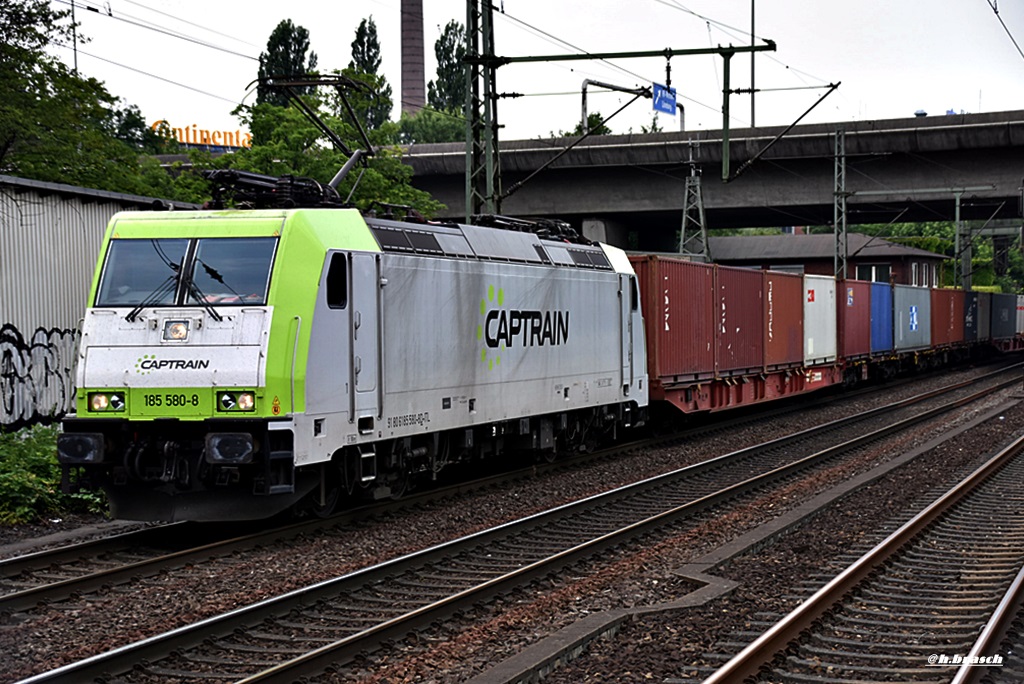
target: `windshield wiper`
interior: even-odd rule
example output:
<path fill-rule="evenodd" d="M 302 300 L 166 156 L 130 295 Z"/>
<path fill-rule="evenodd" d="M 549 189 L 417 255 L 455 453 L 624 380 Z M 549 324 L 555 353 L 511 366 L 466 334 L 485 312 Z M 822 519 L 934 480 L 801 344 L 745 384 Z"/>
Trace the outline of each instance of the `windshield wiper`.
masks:
<path fill-rule="evenodd" d="M 187 292 L 214 320 L 219 322 L 223 320 L 223 316 L 218 313 L 211 303 L 207 301 L 206 296 L 201 290 L 192 277 L 186 275 L 185 280 L 185 287 Z"/>
<path fill-rule="evenodd" d="M 177 273 L 170 276 L 157 288 L 126 314 L 125 319 L 130 322 L 134 322 L 142 310 L 147 307 L 155 304 L 161 300 L 167 295 L 175 291 L 177 287 Z"/>

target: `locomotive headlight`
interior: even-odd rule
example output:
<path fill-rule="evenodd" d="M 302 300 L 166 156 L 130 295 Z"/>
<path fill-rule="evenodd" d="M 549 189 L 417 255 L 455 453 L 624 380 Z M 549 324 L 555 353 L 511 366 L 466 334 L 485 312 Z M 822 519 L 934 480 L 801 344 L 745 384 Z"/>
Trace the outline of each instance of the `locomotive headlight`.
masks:
<path fill-rule="evenodd" d="M 252 411 L 255 407 L 255 398 L 252 392 L 244 392 L 238 395 L 238 410 L 243 411 Z"/>
<path fill-rule="evenodd" d="M 218 393 L 217 402 L 218 409 L 221 411 L 236 412 L 250 412 L 255 410 L 255 394 L 250 391 L 229 391 Z"/>
<path fill-rule="evenodd" d="M 171 341 L 180 342 L 187 341 L 190 327 L 190 320 L 167 320 L 164 324 L 162 340 L 167 341 Z"/>
<path fill-rule="evenodd" d="M 125 402 L 124 397 L 121 393 L 113 392 L 109 393 L 101 392 L 97 392 L 88 394 L 88 402 L 89 410 L 95 412 L 120 412 L 125 410 Z"/>

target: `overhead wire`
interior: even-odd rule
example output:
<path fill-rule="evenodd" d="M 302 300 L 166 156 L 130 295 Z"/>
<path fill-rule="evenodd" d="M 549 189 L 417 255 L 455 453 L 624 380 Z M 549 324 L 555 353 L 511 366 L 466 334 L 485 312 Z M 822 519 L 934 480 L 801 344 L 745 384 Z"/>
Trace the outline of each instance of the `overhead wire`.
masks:
<path fill-rule="evenodd" d="M 1024 52 L 1009 29 L 999 13 L 998 8 L 998 0 L 986 0 L 986 1 L 994 12 L 997 18 L 1007 34 L 1014 46 L 1021 55 L 1024 59 Z"/>
<path fill-rule="evenodd" d="M 590 52 L 550 33 L 532 25 L 525 21 L 502 11 L 499 16 L 504 17 L 536 35 L 540 36 L 549 43 L 574 50 L 582 54 L 590 54 Z M 614 69 L 635 79 L 640 83 L 650 83 L 656 80 L 641 75 L 607 59 L 600 59 L 599 61 Z M 710 105 L 683 94 L 677 94 L 677 97 L 688 101 L 717 113 L 722 113 L 721 108 Z"/>
<path fill-rule="evenodd" d="M 714 42 L 711 31 L 712 25 L 728 37 L 740 43 L 745 43 L 751 35 L 748 31 L 705 16 L 694 11 L 683 5 L 677 0 L 654 0 L 654 2 L 693 16 L 705 22 L 707 26 L 709 46 L 713 46 Z M 770 53 L 764 52 L 762 57 L 782 66 L 786 71 L 791 73 L 802 83 L 809 88 L 820 87 L 826 87 L 829 81 L 820 77 L 792 66 Z M 721 89 L 716 60 L 715 67 L 716 81 Z M 730 117 L 739 123 L 750 124 L 736 116 Z M 755 39 L 767 42 L 767 38 L 754 34 Z M 847 99 L 843 92 L 839 91 L 840 97 Z M 814 80 L 815 84 L 810 83 L 807 79 Z M 758 126 L 753 128 L 758 131 Z"/>
<path fill-rule="evenodd" d="M 127 3 L 180 22 L 188 25 L 243 44 L 260 50 L 259 45 L 255 45 L 237 37 L 215 30 L 205 25 L 192 22 L 177 15 L 167 13 L 134 0 L 121 0 Z"/>
<path fill-rule="evenodd" d="M 78 53 L 140 74 L 155 79 L 211 97 L 236 105 L 239 103 L 227 98 L 184 84 L 117 62 L 90 53 L 78 48 Z M 62 47 L 70 51 L 72 48 L 62 44 Z"/>
<path fill-rule="evenodd" d="M 249 60 L 259 62 L 258 58 L 226 48 L 192 37 L 180 32 L 166 30 L 134 17 L 130 19 L 111 13 L 104 12 L 97 8 L 83 3 L 78 0 L 55 0 L 57 3 L 87 10 L 93 13 L 171 37 Z"/>

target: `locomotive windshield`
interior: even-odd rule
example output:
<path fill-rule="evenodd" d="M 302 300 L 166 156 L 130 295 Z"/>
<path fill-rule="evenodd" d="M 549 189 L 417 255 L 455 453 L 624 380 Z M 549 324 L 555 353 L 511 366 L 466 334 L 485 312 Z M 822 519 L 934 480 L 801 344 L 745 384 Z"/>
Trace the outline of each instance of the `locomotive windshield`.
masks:
<path fill-rule="evenodd" d="M 186 294 L 186 303 L 239 304 L 265 304 L 276 242 L 276 238 L 207 238 L 199 240 L 191 266 L 191 287 Z"/>
<path fill-rule="evenodd" d="M 95 306 L 108 306 L 235 305 L 243 304 L 262 305 L 266 302 L 277 237 L 253 238 L 143 239 L 111 239 L 101 277 Z M 183 273 L 187 275 L 184 283 L 180 277 Z"/>

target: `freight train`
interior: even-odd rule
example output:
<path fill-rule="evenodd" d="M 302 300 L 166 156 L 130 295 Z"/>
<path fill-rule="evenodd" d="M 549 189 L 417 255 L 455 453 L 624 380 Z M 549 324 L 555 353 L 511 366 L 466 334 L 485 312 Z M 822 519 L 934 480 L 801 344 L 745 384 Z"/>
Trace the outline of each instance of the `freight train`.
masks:
<path fill-rule="evenodd" d="M 64 420 L 57 447 L 65 491 L 104 490 L 115 518 L 146 520 L 237 520 L 265 518 L 290 509 L 326 514 L 350 496 L 392 497 L 458 463 L 487 458 L 536 458 L 593 448 L 645 424 L 654 405 L 677 412 L 713 411 L 785 397 L 967 354 L 980 345 L 1013 345 L 1017 339 L 1016 297 L 936 290 L 722 267 L 658 255 L 629 255 L 614 247 L 576 239 L 563 223 L 492 218 L 471 225 L 365 217 L 353 208 L 275 208 L 119 213 L 109 222 L 90 291 L 77 354 L 75 412 Z"/>

